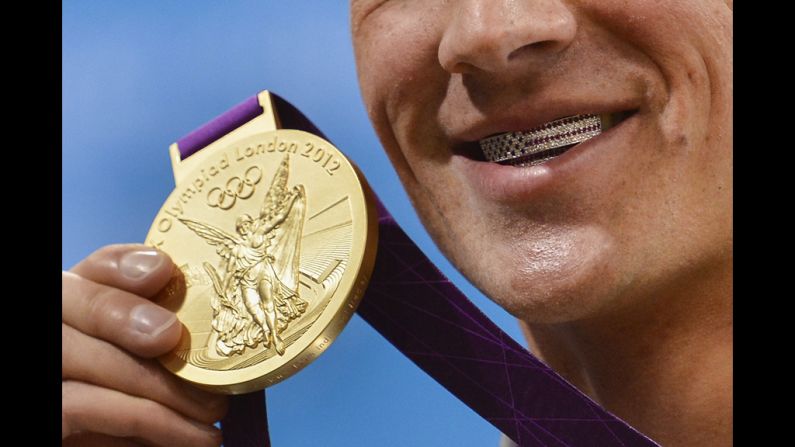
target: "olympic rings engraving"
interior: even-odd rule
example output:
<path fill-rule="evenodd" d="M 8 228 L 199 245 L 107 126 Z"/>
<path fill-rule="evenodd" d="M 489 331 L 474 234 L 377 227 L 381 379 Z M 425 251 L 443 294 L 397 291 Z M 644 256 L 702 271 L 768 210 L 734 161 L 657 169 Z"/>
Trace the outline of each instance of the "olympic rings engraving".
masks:
<path fill-rule="evenodd" d="M 236 176 L 229 179 L 226 184 L 224 189 L 217 187 L 210 189 L 207 194 L 206 203 L 211 207 L 216 207 L 225 210 L 232 208 L 235 204 L 237 199 L 246 199 L 252 196 L 255 191 L 257 185 L 262 178 L 262 171 L 256 166 L 252 166 L 246 170 L 243 180 Z"/>

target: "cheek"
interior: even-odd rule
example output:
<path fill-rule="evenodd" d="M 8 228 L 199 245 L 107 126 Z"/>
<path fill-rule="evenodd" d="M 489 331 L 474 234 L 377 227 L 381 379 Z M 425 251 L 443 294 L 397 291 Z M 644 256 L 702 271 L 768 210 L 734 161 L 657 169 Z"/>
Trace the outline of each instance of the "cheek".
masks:
<path fill-rule="evenodd" d="M 369 15 L 357 29 L 354 40 L 360 86 L 369 116 L 387 154 L 416 206 L 422 207 L 428 198 L 421 185 L 428 186 L 437 183 L 438 179 L 428 174 L 436 171 L 438 161 L 447 149 L 436 125 L 438 108 L 445 96 L 449 74 L 443 70 L 438 61 L 438 45 L 444 24 L 443 14 L 432 13 L 433 7 L 423 4 L 436 2 L 409 2 L 412 9 L 399 7 L 402 2 L 391 3 Z"/>
<path fill-rule="evenodd" d="M 437 56 L 438 43 L 441 32 L 441 21 L 438 16 L 429 15 L 430 8 L 424 8 L 420 2 L 413 2 L 409 5 L 404 5 L 405 2 L 396 2 L 394 6 L 388 4 L 373 12 L 357 29 L 354 40 L 360 86 L 371 117 L 375 122 L 377 118 L 385 118 L 380 114 L 386 114 L 393 123 L 404 107 L 417 98 L 427 102 L 428 98 L 427 94 L 440 90 L 438 80 L 444 73 L 439 64 Z M 428 82 L 433 82 L 434 86 L 429 86 Z"/>
<path fill-rule="evenodd" d="M 716 103 L 727 103 L 724 86 L 730 83 L 732 40 L 732 12 L 723 0 L 673 0 L 665 2 L 637 0 L 632 2 L 594 1 L 583 7 L 592 21 L 604 24 L 620 43 L 630 46 L 637 53 L 642 54 L 662 78 L 664 94 L 660 92 L 648 92 L 655 97 L 649 98 L 651 110 L 659 112 L 671 107 L 689 107 L 695 104 L 707 109 Z M 675 130 L 693 127 L 692 117 L 686 120 L 676 113 L 669 113 L 666 133 L 672 143 L 685 143 L 684 136 Z M 716 98 L 716 92 L 723 97 Z"/>
<path fill-rule="evenodd" d="M 650 115 L 653 115 L 659 138 L 649 146 L 657 149 L 651 156 L 657 157 L 653 164 L 657 166 L 666 165 L 667 176 L 661 180 L 672 193 L 691 191 L 708 192 L 708 182 L 725 176 L 731 151 L 732 13 L 729 5 L 722 0 L 687 1 L 677 0 L 662 2 L 647 0 L 637 0 L 632 2 L 595 1 L 582 8 L 596 22 L 607 24 L 620 40 L 631 46 L 646 58 L 658 81 L 648 93 Z"/>

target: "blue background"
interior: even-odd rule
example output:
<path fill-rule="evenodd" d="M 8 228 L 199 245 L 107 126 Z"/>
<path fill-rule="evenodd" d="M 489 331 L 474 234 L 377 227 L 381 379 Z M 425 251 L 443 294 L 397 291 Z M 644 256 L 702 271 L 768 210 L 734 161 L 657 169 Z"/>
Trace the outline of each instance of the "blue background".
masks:
<path fill-rule="evenodd" d="M 347 2 L 320 0 L 294 2 L 242 1 L 158 1 L 147 2 L 71 1 L 63 3 L 63 269 L 67 269 L 95 249 L 107 243 L 141 241 L 174 182 L 166 147 L 173 141 L 261 89 L 275 90 L 302 109 L 363 171 L 374 189 L 412 239 L 479 307 L 514 338 L 522 339 L 515 320 L 467 283 L 442 256 L 420 224 L 371 127 L 358 90 L 350 34 Z M 346 329 L 326 353 L 299 374 L 268 390 L 269 421 L 273 446 L 409 446 L 422 445 L 497 446 L 499 435 L 497 431 L 407 360 L 356 315 Z"/>

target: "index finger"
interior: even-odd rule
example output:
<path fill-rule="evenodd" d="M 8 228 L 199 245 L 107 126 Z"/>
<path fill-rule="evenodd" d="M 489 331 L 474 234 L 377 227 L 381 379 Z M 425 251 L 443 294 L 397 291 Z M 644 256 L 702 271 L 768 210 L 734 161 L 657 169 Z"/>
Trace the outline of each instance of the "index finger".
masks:
<path fill-rule="evenodd" d="M 144 297 L 151 298 L 166 285 L 171 278 L 176 268 L 168 255 L 163 252 L 141 244 L 117 244 L 105 246 L 97 250 L 70 269 L 71 272 L 94 282 L 123 290 Z"/>

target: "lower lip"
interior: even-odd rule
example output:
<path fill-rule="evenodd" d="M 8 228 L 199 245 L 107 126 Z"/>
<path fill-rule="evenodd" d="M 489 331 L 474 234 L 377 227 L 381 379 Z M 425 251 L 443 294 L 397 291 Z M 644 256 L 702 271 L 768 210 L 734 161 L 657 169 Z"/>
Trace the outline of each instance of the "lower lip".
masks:
<path fill-rule="evenodd" d="M 518 167 L 476 160 L 460 155 L 454 155 L 451 162 L 454 170 L 462 174 L 471 187 L 488 200 L 508 204 L 528 201 L 539 195 L 542 190 L 556 182 L 565 184 L 566 179 L 580 179 L 587 175 L 603 157 L 600 157 L 602 151 L 614 150 L 623 141 L 627 141 L 626 135 L 638 126 L 637 112 L 614 127 L 603 133 L 573 147 L 561 155 L 538 165 L 525 167 Z"/>

